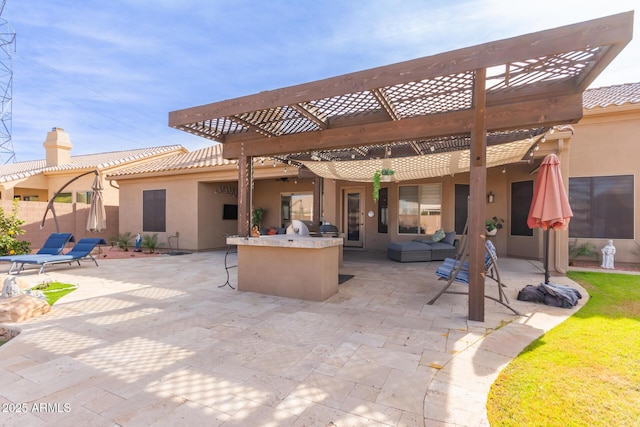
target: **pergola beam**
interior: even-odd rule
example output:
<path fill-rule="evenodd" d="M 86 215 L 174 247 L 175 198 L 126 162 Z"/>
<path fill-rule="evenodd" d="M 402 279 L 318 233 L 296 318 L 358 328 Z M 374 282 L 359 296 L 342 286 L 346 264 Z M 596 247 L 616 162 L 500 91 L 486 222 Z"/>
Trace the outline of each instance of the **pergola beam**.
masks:
<path fill-rule="evenodd" d="M 254 138 L 225 143 L 223 147 L 223 157 L 229 159 L 237 159 L 242 153 L 253 157 L 302 152 L 313 150 L 327 150 L 388 143 L 399 140 L 415 140 L 471 132 L 474 120 L 474 110 L 467 110 L 379 123 L 357 126 L 328 129 L 321 132 L 312 132 L 269 138 Z M 506 130 L 516 128 L 550 126 L 565 123 L 574 123 L 582 117 L 582 93 L 558 98 L 542 99 L 514 104 L 488 107 L 486 116 L 487 130 Z"/>
<path fill-rule="evenodd" d="M 263 92 L 255 94 L 175 111 L 169 113 L 169 126 L 178 127 L 221 117 L 229 116 L 281 106 L 296 104 L 343 95 L 347 93 L 357 93 L 405 83 L 413 82 L 521 61 L 570 51 L 583 49 L 587 46 L 604 46 L 614 44 L 620 45 L 618 49 L 622 49 L 631 38 L 633 25 L 633 12 L 627 12 L 580 23 L 487 43 L 430 56 L 321 80 Z M 602 66 L 586 72 L 581 79 L 587 83 L 597 77 L 599 70 L 609 63 L 605 60 L 600 60 Z"/>

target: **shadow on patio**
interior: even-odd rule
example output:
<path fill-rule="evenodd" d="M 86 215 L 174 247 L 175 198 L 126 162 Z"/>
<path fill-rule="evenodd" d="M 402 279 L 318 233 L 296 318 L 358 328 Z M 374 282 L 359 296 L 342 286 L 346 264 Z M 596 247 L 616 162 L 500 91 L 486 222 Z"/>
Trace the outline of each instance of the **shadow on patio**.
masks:
<path fill-rule="evenodd" d="M 0 349 L 0 383 L 13 385 L 0 391 L 2 403 L 58 403 L 61 411 L 15 413 L 8 416 L 4 425 L 44 422 L 102 425 L 176 424 L 245 425 L 438 425 L 442 422 L 473 426 L 487 424 L 485 406 L 487 390 L 501 369 L 529 342 L 576 311 L 518 302 L 516 292 L 526 284 L 539 284 L 543 274 L 537 262 L 500 258 L 499 267 L 514 307 L 529 316 L 517 317 L 501 305 L 486 299 L 485 323 L 467 321 L 467 296 L 445 294 L 433 305 L 426 304 L 443 284 L 434 277 L 439 262 L 403 264 L 388 260 L 383 252 L 346 251 L 341 272 L 355 276 L 341 285 L 338 293 L 325 302 L 310 302 L 217 288 L 226 281 L 223 250 L 184 256 L 100 261 L 100 265 L 54 269 L 45 277 L 79 284 L 79 289 L 58 302 L 49 315 L 17 325 L 23 333 Z M 40 282 L 44 277 L 26 273 L 24 280 Z M 558 283 L 577 285 L 565 278 L 553 278 Z M 493 284 L 487 281 L 488 292 Z"/>

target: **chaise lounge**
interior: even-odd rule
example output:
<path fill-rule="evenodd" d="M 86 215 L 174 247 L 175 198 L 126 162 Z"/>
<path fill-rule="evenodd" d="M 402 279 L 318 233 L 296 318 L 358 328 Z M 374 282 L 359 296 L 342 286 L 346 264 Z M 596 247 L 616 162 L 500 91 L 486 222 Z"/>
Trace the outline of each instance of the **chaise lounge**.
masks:
<path fill-rule="evenodd" d="M 5 256 L 0 256 L 0 262 L 7 262 L 14 263 L 17 258 L 26 259 L 32 257 L 35 259 L 40 256 L 57 255 L 61 254 L 68 243 L 75 242 L 75 237 L 70 233 L 52 233 L 47 239 L 39 250 L 34 254 L 9 255 Z M 10 268 L 9 272 L 11 272 Z"/>
<path fill-rule="evenodd" d="M 79 240 L 76 244 L 68 253 L 61 255 L 48 255 L 44 254 L 26 255 L 14 257 L 12 265 L 8 274 L 19 274 L 23 269 L 26 264 L 40 266 L 39 274 L 43 274 L 45 266 L 62 263 L 71 263 L 75 261 L 80 265 L 80 260 L 87 259 L 93 261 L 98 266 L 97 260 L 90 254 L 97 245 L 107 245 L 106 241 L 101 238 L 84 238 Z M 18 267 L 17 271 L 14 270 Z"/>

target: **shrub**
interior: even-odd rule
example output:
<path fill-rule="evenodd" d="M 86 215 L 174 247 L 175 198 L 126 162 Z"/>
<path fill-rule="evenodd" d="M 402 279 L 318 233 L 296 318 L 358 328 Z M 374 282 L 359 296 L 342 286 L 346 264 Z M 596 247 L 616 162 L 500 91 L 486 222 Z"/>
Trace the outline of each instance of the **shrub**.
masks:
<path fill-rule="evenodd" d="M 123 250 L 124 251 L 128 251 L 128 247 L 130 242 L 133 237 L 131 232 L 126 232 L 119 234 L 116 240 L 117 246 L 118 248 Z"/>
<path fill-rule="evenodd" d="M 17 216 L 18 212 L 18 201 L 14 200 L 13 209 L 11 213 L 5 213 L 4 209 L 0 206 L 0 256 L 19 254 L 26 254 L 31 252 L 31 243 L 26 241 L 22 241 L 18 239 L 18 236 L 23 234 L 26 232 L 19 227 L 26 222 Z"/>
<path fill-rule="evenodd" d="M 598 253 L 594 245 L 588 241 L 581 244 L 577 244 L 577 238 L 569 246 L 569 265 L 574 265 L 574 261 L 579 257 L 588 257 L 598 259 Z"/>
<path fill-rule="evenodd" d="M 146 234 L 142 236 L 142 240 L 141 245 L 143 248 L 147 248 L 149 251 L 149 253 L 155 253 L 156 248 L 162 247 L 162 243 L 158 243 L 158 233 L 153 233 L 155 234 L 151 235 Z"/>

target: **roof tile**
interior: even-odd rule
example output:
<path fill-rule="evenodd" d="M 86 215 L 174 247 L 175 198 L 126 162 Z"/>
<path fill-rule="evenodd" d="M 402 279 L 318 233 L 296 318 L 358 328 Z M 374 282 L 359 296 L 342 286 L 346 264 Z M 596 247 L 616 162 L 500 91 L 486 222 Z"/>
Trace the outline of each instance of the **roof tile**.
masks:
<path fill-rule="evenodd" d="M 640 82 L 589 89 L 585 91 L 583 97 L 583 107 L 586 109 L 592 109 L 598 107 L 603 108 L 614 105 L 619 106 L 626 104 L 635 104 L 640 103 Z"/>
<path fill-rule="evenodd" d="M 28 177 L 43 173 L 59 171 L 72 171 L 78 169 L 84 170 L 88 168 L 103 169 L 154 156 L 159 154 L 168 153 L 185 149 L 180 145 L 167 145 L 162 146 L 128 150 L 73 156 L 70 163 L 62 165 L 47 167 L 45 160 L 40 160 L 20 162 L 13 163 L 0 166 L 0 183 Z"/>

